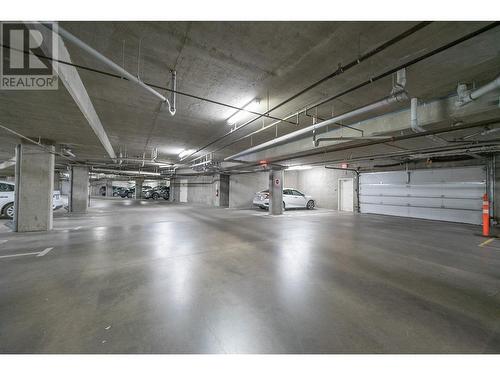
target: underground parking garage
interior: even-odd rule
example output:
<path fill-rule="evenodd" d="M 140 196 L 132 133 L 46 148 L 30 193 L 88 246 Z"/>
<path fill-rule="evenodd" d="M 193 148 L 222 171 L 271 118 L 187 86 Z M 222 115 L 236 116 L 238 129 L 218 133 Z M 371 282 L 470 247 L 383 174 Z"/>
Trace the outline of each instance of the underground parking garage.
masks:
<path fill-rule="evenodd" d="M 63 21 L 56 23 L 2 22 L 2 75 L 14 79 L 0 88 L 0 352 L 4 354 L 144 354 L 256 353 L 260 354 L 495 353 L 500 352 L 500 242 L 497 238 L 500 209 L 500 23 L 483 21 L 385 22 L 304 22 L 298 34 L 295 22 Z M 58 78 L 42 87 L 11 87 L 31 75 Z M 36 37 L 41 43 L 35 52 L 23 42 Z"/>

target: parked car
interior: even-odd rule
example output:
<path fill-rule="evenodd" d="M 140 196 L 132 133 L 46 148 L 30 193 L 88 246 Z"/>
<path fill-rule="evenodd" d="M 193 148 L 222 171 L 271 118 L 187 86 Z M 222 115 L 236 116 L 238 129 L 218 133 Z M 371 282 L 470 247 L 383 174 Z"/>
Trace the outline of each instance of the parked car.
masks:
<path fill-rule="evenodd" d="M 121 191 L 119 195 L 120 197 L 125 198 L 132 198 L 135 194 L 135 187 L 131 187 L 133 188 L 126 188 Z"/>
<path fill-rule="evenodd" d="M 125 190 L 127 189 L 123 187 L 119 187 L 113 186 L 113 197 L 121 196 L 121 193 Z"/>
<path fill-rule="evenodd" d="M 4 181 L 0 181 L 0 214 L 10 219 L 13 219 L 14 215 L 15 184 L 11 182 Z M 61 197 L 60 191 L 56 190 L 57 191 L 53 191 L 53 210 L 63 207 L 64 203 Z"/>
<path fill-rule="evenodd" d="M 148 190 L 144 192 L 144 198 L 149 199 L 158 199 L 162 198 L 166 200 L 170 199 L 169 198 L 169 187 L 163 186 L 159 186 Z"/>
<path fill-rule="evenodd" d="M 124 189 L 119 195 L 120 197 L 125 198 L 133 198 L 135 195 L 135 187 L 131 187 L 131 188 Z M 142 190 L 143 196 L 144 197 L 147 191 L 151 190 L 153 188 L 149 186 L 143 186 Z"/>
<path fill-rule="evenodd" d="M 304 194 L 296 189 L 291 188 L 287 188 L 283 190 L 283 209 L 294 208 L 302 208 L 313 209 L 315 206 L 315 202 L 313 198 Z M 253 201 L 253 204 L 263 209 L 269 209 L 269 190 L 264 190 L 255 194 Z"/>

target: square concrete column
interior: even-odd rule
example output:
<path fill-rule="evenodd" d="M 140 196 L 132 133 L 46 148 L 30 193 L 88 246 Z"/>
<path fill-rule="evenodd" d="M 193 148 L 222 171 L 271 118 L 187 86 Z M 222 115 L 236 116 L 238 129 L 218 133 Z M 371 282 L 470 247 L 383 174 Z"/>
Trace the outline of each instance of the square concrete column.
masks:
<path fill-rule="evenodd" d="M 106 197 L 112 197 L 113 195 L 113 187 L 112 180 L 106 180 Z"/>
<path fill-rule="evenodd" d="M 170 179 L 169 194 L 169 200 L 170 202 L 174 202 L 175 200 L 176 187 L 175 188 L 176 180 L 177 179 L 172 178 Z"/>
<path fill-rule="evenodd" d="M 70 211 L 76 213 L 86 213 L 87 211 L 89 200 L 89 171 L 87 166 L 78 166 L 74 165 L 76 166 L 72 166 L 71 173 L 71 180 L 70 207 Z"/>
<path fill-rule="evenodd" d="M 229 175 L 225 174 L 221 174 L 217 176 L 219 181 L 215 186 L 216 190 L 216 198 L 214 202 L 215 207 L 229 207 Z"/>
<path fill-rule="evenodd" d="M 47 231 L 52 229 L 53 223 L 53 195 L 54 173 L 54 154 L 49 151 L 54 151 L 54 146 L 47 143 L 51 142 L 42 142 L 46 144 L 46 150 L 38 146 L 30 143 L 23 143 L 16 146 L 16 173 L 14 227 L 15 231 L 19 232 L 40 231 Z"/>
<path fill-rule="evenodd" d="M 279 215 L 283 213 L 283 183 L 284 171 L 273 169 L 269 171 L 269 215 Z"/>
<path fill-rule="evenodd" d="M 142 199 L 142 189 L 144 180 L 143 178 L 139 178 L 135 180 L 135 199 Z"/>
<path fill-rule="evenodd" d="M 54 174 L 54 178 L 53 189 L 54 191 L 58 190 L 62 190 L 60 188 L 60 173 L 57 171 L 55 171 Z"/>

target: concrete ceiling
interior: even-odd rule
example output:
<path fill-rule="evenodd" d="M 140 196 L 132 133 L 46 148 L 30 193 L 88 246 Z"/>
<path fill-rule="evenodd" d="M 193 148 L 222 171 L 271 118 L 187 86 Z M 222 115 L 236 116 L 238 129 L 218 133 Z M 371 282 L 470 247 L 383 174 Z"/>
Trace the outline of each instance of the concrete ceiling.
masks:
<path fill-rule="evenodd" d="M 284 100 L 296 92 L 336 70 L 338 65 L 347 63 L 416 24 L 412 22 L 62 22 L 62 26 L 88 44 L 146 82 L 168 87 L 171 69 L 177 70 L 178 90 L 240 107 L 253 98 L 262 98 L 258 111 L 262 112 Z M 177 161 L 177 154 L 183 149 L 197 149 L 230 130 L 225 120 L 235 111 L 226 107 L 179 95 L 177 114 L 172 118 L 166 110 L 161 110 L 158 99 L 132 83 L 121 79 L 79 69 L 79 73 L 116 153 L 123 150 L 130 157 L 149 155 L 156 146 L 161 158 Z M 50 139 L 70 146 L 80 160 L 109 160 L 103 148 L 62 83 L 57 91 L 0 91 L 0 122 L 23 135 Z M 410 94 L 425 100 L 448 95 L 455 91 L 457 82 L 483 82 L 497 76 L 500 65 L 500 28 L 497 28 L 409 68 L 407 88 Z M 484 26 L 485 22 L 434 22 L 429 26 L 347 72 L 319 86 L 272 113 L 273 116 L 282 117 L 321 99 L 342 91 L 386 70 L 401 64 Z M 318 108 L 318 116 L 326 118 L 366 104 L 388 95 L 392 86 L 391 78 L 387 78 Z M 66 44 L 74 63 L 111 73 L 107 67 L 72 44 Z M 0 146 L 0 162 L 12 157 L 17 139 L 1 131 Z M 273 120 L 258 121 L 205 151 L 210 151 Z M 250 146 L 250 139 L 246 139 L 222 150 L 217 154 L 222 158 Z M 253 137 L 253 145 L 275 137 L 275 128 Z M 279 136 L 299 127 L 282 123 L 278 129 Z M 302 117 L 300 127 L 312 124 L 310 118 Z"/>

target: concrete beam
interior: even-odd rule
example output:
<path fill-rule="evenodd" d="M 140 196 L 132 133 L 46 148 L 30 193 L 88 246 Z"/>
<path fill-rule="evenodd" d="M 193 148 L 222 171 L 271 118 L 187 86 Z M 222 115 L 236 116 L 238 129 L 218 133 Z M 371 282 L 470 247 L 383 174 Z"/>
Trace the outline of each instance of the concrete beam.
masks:
<path fill-rule="evenodd" d="M 72 97 L 109 156 L 109 157 L 116 160 L 116 155 L 105 131 L 84 85 L 76 68 L 68 64 L 57 63 L 57 69 L 59 77 Z M 57 34 L 55 38 L 58 45 L 58 59 L 65 62 L 72 63 L 70 55 L 61 37 Z M 44 39 L 49 37 L 50 30 L 40 24 L 38 30 L 44 35 Z M 48 56 L 52 56 L 52 51 L 48 51 L 46 45 L 42 44 L 41 47 Z"/>

